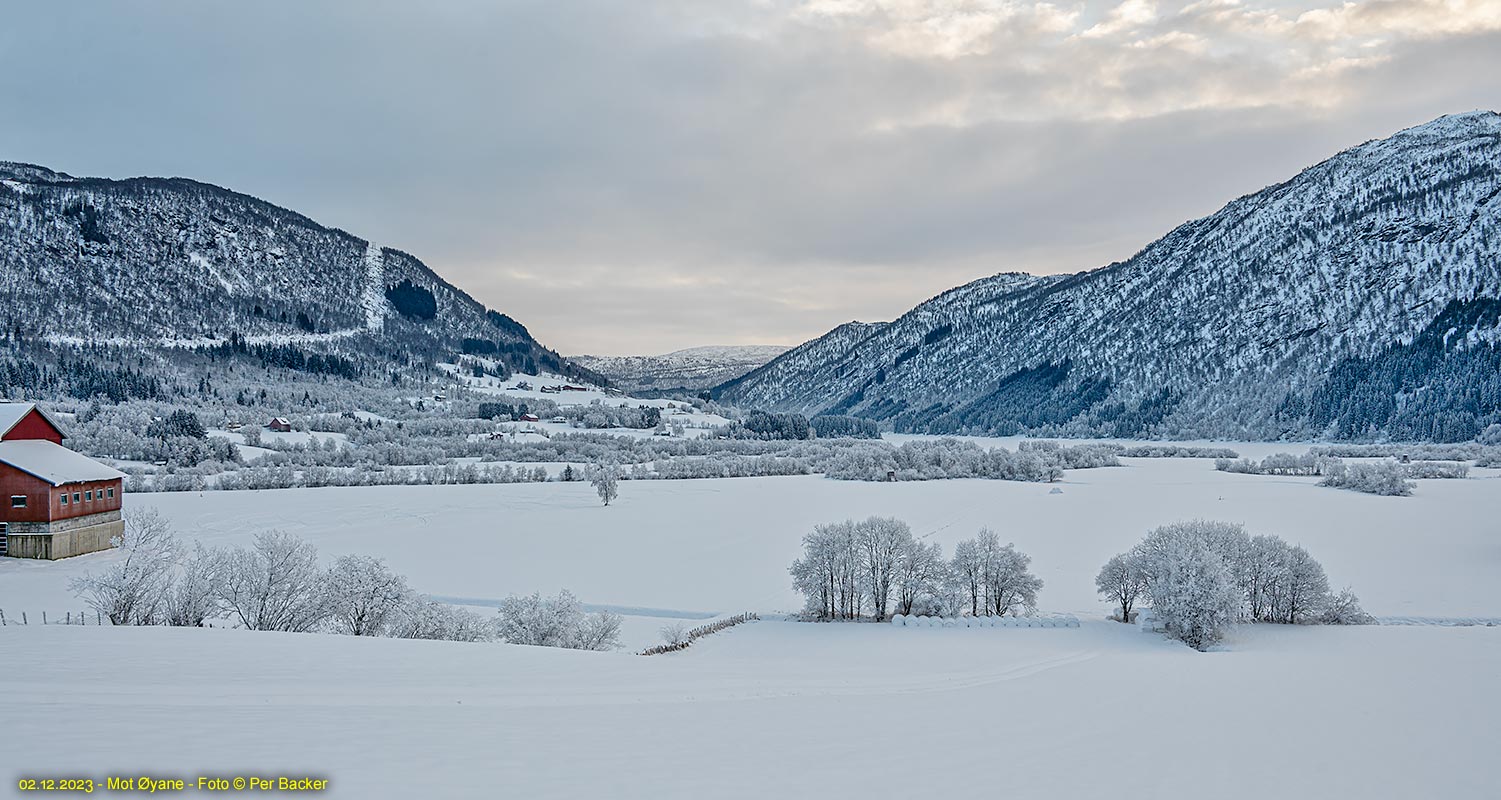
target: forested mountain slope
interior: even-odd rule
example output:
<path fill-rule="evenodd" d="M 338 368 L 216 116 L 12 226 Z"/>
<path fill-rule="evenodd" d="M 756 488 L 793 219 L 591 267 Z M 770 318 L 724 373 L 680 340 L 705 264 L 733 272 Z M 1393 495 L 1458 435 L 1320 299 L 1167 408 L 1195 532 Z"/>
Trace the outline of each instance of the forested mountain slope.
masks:
<path fill-rule="evenodd" d="M 382 371 L 385 365 L 424 365 L 464 352 L 489 356 L 512 369 L 585 373 L 532 339 L 524 327 L 506 315 L 488 309 L 435 274 L 417 258 L 320 225 L 300 214 L 215 186 L 179 178 L 79 179 L 38 166 L 0 162 L 0 344 L 63 353 L 105 348 L 159 354 L 165 351 L 209 352 L 340 373 Z M 0 375 L 0 389 L 29 383 L 26 376 Z"/>
<path fill-rule="evenodd" d="M 909 431 L 1247 437 L 1311 436 L 1452 441 L 1470 439 L 1501 420 L 1501 198 L 1501 117 L 1490 111 L 1449 116 L 1345 151 L 1283 183 L 1235 200 L 1209 217 L 1186 223 L 1125 261 L 1071 275 L 1040 277 L 1006 274 L 980 280 L 933 298 L 882 328 L 857 337 L 834 331 L 715 391 L 719 400 L 748 407 L 863 416 Z"/>

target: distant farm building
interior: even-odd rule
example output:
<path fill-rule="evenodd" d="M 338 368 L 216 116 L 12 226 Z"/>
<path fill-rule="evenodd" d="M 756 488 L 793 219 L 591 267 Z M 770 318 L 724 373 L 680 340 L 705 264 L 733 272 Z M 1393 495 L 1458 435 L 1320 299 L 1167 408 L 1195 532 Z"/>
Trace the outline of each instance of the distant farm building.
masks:
<path fill-rule="evenodd" d="M 281 417 L 275 417 L 270 420 L 266 427 L 270 430 L 276 432 L 288 433 L 292 432 L 292 426 L 288 419 Z"/>
<path fill-rule="evenodd" d="M 518 416 L 519 421 L 526 422 L 539 422 L 539 416 L 529 413 L 523 413 Z"/>
<path fill-rule="evenodd" d="M 111 540 L 122 534 L 123 473 L 60 445 L 65 435 L 34 403 L 0 403 L 0 499 L 0 555 L 25 558 L 58 559 L 111 548 Z"/>

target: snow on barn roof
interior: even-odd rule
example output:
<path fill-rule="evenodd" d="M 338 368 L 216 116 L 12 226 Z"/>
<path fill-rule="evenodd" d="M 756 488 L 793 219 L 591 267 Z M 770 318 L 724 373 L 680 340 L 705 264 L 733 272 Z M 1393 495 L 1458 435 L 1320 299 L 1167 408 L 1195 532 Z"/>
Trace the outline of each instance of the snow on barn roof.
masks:
<path fill-rule="evenodd" d="M 34 403 L 0 402 L 0 440 L 34 409 L 54 428 L 61 432 L 61 427 Z"/>
<path fill-rule="evenodd" d="M 0 441 L 0 462 L 37 477 L 55 486 L 76 482 L 113 480 L 125 477 L 123 473 L 81 454 L 47 440 Z"/>

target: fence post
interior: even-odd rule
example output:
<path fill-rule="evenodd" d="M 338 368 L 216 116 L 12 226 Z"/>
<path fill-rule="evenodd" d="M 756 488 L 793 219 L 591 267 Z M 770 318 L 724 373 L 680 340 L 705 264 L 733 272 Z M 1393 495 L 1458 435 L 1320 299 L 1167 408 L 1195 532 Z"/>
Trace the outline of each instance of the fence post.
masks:
<path fill-rule="evenodd" d="M 72 618 L 71 611 L 67 611 L 65 614 L 65 625 L 72 625 Z"/>
<path fill-rule="evenodd" d="M 5 626 L 6 624 L 5 618 L 3 610 L 4 609 L 0 609 L 0 626 Z"/>
<path fill-rule="evenodd" d="M 27 618 L 26 612 L 24 610 L 23 613 L 23 625 L 29 625 L 29 621 Z"/>
<path fill-rule="evenodd" d="M 43 611 L 42 614 L 43 621 L 43 625 L 47 625 L 48 624 L 47 620 L 47 616 L 45 611 Z"/>

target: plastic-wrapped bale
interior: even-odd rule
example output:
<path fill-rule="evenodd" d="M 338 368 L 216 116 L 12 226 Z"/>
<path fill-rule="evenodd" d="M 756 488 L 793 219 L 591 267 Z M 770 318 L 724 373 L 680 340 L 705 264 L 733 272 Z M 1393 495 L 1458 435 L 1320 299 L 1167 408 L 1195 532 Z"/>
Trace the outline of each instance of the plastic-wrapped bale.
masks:
<path fill-rule="evenodd" d="M 959 624 L 958 620 L 954 618 L 941 618 L 941 623 L 942 627 L 949 628 L 957 627 Z"/>
<path fill-rule="evenodd" d="M 891 624 L 895 626 L 906 626 L 906 616 L 899 613 L 893 615 L 890 619 Z"/>
<path fill-rule="evenodd" d="M 1080 622 L 1076 616 L 1070 616 L 1067 621 L 1067 626 L 1071 628 L 1080 628 Z"/>
<path fill-rule="evenodd" d="M 933 621 L 931 617 L 924 615 L 914 618 L 915 627 L 932 627 Z"/>

